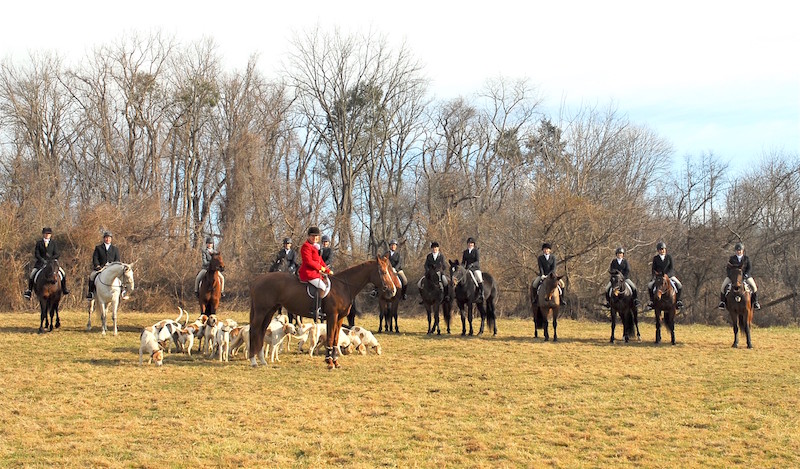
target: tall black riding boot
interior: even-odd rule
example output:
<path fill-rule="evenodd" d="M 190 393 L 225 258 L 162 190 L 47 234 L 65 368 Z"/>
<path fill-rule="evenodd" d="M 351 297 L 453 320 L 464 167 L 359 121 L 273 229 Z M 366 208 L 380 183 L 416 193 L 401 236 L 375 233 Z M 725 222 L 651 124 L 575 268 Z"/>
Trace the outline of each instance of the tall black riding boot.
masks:
<path fill-rule="evenodd" d="M 720 302 L 718 306 L 719 309 L 726 309 L 726 300 L 725 296 L 726 296 L 725 292 L 721 292 L 720 295 Z"/>
<path fill-rule="evenodd" d="M 28 285 L 27 289 L 24 293 L 23 295 L 26 299 L 30 299 L 32 295 L 32 291 L 34 286 L 33 278 L 29 278 L 28 281 Z"/>
<path fill-rule="evenodd" d="M 641 307 L 640 306 L 640 302 L 638 298 L 638 290 L 636 289 L 632 289 L 632 293 L 634 305 L 637 308 Z"/>
<path fill-rule="evenodd" d="M 62 276 L 61 283 L 62 294 L 67 295 L 71 292 L 67 289 L 66 282 L 66 278 L 63 278 Z"/>
<path fill-rule="evenodd" d="M 604 296 L 605 298 L 605 305 L 604 303 L 603 307 L 606 308 L 610 309 L 610 297 L 609 292 L 607 289 Z"/>
<path fill-rule="evenodd" d="M 757 296 L 757 292 L 752 292 L 751 297 L 752 303 L 754 308 L 760 310 L 761 308 L 761 306 L 758 301 Z"/>
<path fill-rule="evenodd" d="M 681 309 L 683 306 L 683 304 L 681 300 L 682 289 L 678 289 L 676 293 L 676 309 Z"/>
<path fill-rule="evenodd" d="M 478 300 L 479 302 L 483 302 L 485 300 L 485 296 L 484 287 L 483 283 L 478 283 L 478 295 L 479 293 Z"/>
<path fill-rule="evenodd" d="M 403 284 L 401 290 L 402 299 L 405 300 L 407 299 L 407 295 L 406 292 L 407 288 L 407 284 Z"/>
<path fill-rule="evenodd" d="M 95 294 L 95 285 L 93 281 L 90 281 L 88 285 L 88 293 L 86 298 L 89 299 L 93 299 Z"/>

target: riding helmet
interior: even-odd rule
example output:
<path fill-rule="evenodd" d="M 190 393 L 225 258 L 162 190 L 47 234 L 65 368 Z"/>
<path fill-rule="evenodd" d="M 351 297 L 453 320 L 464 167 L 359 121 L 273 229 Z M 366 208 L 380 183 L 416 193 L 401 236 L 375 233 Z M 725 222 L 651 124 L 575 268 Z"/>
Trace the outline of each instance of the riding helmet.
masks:
<path fill-rule="evenodd" d="M 618 247 L 616 250 L 616 254 L 621 254 L 619 253 L 625 254 L 625 249 L 622 247 Z"/>
<path fill-rule="evenodd" d="M 467 240 L 467 244 L 472 243 L 473 243 L 474 245 L 475 241 L 473 237 L 469 237 Z"/>
<path fill-rule="evenodd" d="M 439 247 L 439 243 L 437 241 L 433 241 L 430 246 L 430 248 Z"/>
<path fill-rule="evenodd" d="M 113 237 L 113 234 L 109 231 L 105 231 L 103 234 L 103 238 L 108 237 Z"/>
<path fill-rule="evenodd" d="M 741 243 L 736 243 L 735 247 L 734 248 L 735 251 L 743 250 L 744 248 L 743 244 Z"/>
<path fill-rule="evenodd" d="M 287 237 L 288 238 L 284 238 L 283 243 L 284 245 L 291 244 L 292 244 L 292 239 Z"/>
<path fill-rule="evenodd" d="M 321 239 L 321 242 L 330 242 L 330 237 L 327 235 L 323 235 Z"/>
<path fill-rule="evenodd" d="M 666 249 L 666 244 L 663 242 L 658 242 L 656 248 L 657 250 Z"/>
<path fill-rule="evenodd" d="M 391 239 L 389 243 L 390 247 L 392 245 L 397 245 L 398 243 L 396 239 Z"/>
<path fill-rule="evenodd" d="M 551 245 L 548 243 L 543 243 L 541 248 L 542 250 L 547 249 L 552 249 Z"/>
<path fill-rule="evenodd" d="M 308 233 L 306 233 L 310 236 L 315 235 L 320 235 L 321 233 L 320 229 L 319 228 L 315 226 L 311 226 L 310 228 L 309 226 Z"/>
<path fill-rule="evenodd" d="M 210 237 L 206 237 L 205 242 L 207 244 L 213 244 L 213 239 Z"/>
<path fill-rule="evenodd" d="M 46 227 L 42 229 L 42 234 L 52 234 L 53 232 L 53 231 L 50 227 Z"/>

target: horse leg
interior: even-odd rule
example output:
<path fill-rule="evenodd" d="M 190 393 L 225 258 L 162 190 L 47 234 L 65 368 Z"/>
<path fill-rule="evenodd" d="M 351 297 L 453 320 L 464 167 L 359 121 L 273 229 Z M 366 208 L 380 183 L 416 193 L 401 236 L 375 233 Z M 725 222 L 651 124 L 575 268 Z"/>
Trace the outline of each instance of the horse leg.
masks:
<path fill-rule="evenodd" d="M 638 311 L 635 305 L 632 311 L 633 320 L 635 328 L 636 333 L 637 341 L 641 342 L 641 338 L 638 323 Z"/>
<path fill-rule="evenodd" d="M 543 328 L 544 341 L 546 342 L 549 341 L 549 333 L 548 328 L 549 326 L 547 316 L 545 315 L 542 320 Z"/>
<path fill-rule="evenodd" d="M 451 334 L 450 328 L 452 317 L 452 313 L 451 306 L 453 305 L 443 305 L 441 306 L 446 326 L 446 330 L 447 334 Z"/>
<path fill-rule="evenodd" d="M 49 331 L 52 332 L 54 328 L 55 304 L 51 304 L 48 306 L 49 314 Z"/>
<path fill-rule="evenodd" d="M 46 313 L 46 306 L 44 302 L 40 298 L 40 325 L 38 331 L 39 334 L 45 332 Z"/>
<path fill-rule="evenodd" d="M 459 302 L 458 307 L 459 307 L 462 324 L 462 331 L 461 335 L 464 336 L 466 335 L 466 314 L 464 310 L 464 305 L 460 304 Z"/>
<path fill-rule="evenodd" d="M 425 302 L 425 306 L 427 315 L 428 326 L 427 333 L 429 335 L 433 332 L 432 323 L 432 309 L 431 311 L 432 306 L 430 304 L 426 303 Z"/>
<path fill-rule="evenodd" d="M 468 312 L 469 330 L 469 334 L 470 336 L 474 335 L 473 324 L 473 304 L 470 302 L 467 303 Z"/>
<path fill-rule="evenodd" d="M 735 314 L 737 315 L 731 314 L 731 321 L 733 326 L 734 336 L 734 341 L 731 348 L 738 348 L 738 344 L 739 340 L 738 336 L 739 332 L 739 322 L 741 322 L 741 315 Z"/>
<path fill-rule="evenodd" d="M 671 335 L 671 345 L 676 345 L 675 336 L 675 320 L 676 312 L 673 307 L 665 316 L 666 323 Z"/>
<path fill-rule="evenodd" d="M 118 336 L 117 315 L 119 301 L 119 297 L 115 298 L 117 299 L 112 299 L 112 316 L 114 336 Z"/>
<path fill-rule="evenodd" d="M 92 326 L 91 325 L 91 319 L 94 309 L 95 300 L 93 298 L 89 300 L 88 320 L 87 322 L 86 331 L 90 331 Z"/>
<path fill-rule="evenodd" d="M 108 307 L 101 299 L 100 303 L 101 309 L 101 326 L 102 324 L 101 333 L 102 335 L 106 335 L 107 329 L 106 321 L 107 317 L 107 307 Z"/>
<path fill-rule="evenodd" d="M 661 319 L 660 321 L 661 312 L 659 309 L 655 309 L 654 311 L 656 331 L 655 338 L 655 343 L 657 344 L 661 342 Z"/>
<path fill-rule="evenodd" d="M 398 305 L 399 297 L 395 297 L 397 298 L 393 300 L 391 304 L 390 303 L 391 313 L 392 318 L 393 316 L 395 328 L 394 332 L 399 334 L 398 315 Z"/>
<path fill-rule="evenodd" d="M 615 338 L 616 316 L 616 312 L 614 308 L 613 307 L 611 310 L 611 332 L 610 343 L 614 344 Z"/>
<path fill-rule="evenodd" d="M 61 326 L 59 312 L 59 305 L 57 302 L 54 307 L 55 312 L 54 310 L 56 320 L 55 327 L 56 329 L 60 329 Z"/>
<path fill-rule="evenodd" d="M 746 336 L 748 350 L 753 348 L 751 340 L 751 336 L 750 334 L 751 328 L 746 316 L 748 312 L 746 312 L 740 316 L 742 324 L 742 328 Z"/>
<path fill-rule="evenodd" d="M 553 318 L 552 322 L 553 326 L 553 342 L 557 342 L 558 341 L 557 334 L 557 322 L 558 310 L 557 308 L 553 310 Z"/>
<path fill-rule="evenodd" d="M 486 316 L 485 310 L 483 306 L 483 304 L 479 303 L 476 306 L 478 311 L 480 315 L 481 321 L 480 328 L 478 334 L 479 336 L 483 334 L 484 332 L 484 327 L 486 319 L 485 320 Z"/>

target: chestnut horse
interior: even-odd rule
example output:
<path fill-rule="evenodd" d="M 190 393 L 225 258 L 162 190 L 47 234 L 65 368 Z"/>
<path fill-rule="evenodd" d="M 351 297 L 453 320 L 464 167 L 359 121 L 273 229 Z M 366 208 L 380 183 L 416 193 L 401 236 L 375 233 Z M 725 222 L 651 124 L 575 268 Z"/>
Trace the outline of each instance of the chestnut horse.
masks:
<path fill-rule="evenodd" d="M 51 259 L 46 264 L 36 275 L 34 282 L 34 292 L 39 299 L 40 307 L 40 325 L 37 333 L 52 331 L 54 327 L 60 329 L 60 320 L 58 312 L 60 300 L 62 296 L 61 279 L 59 264 L 57 259 Z"/>
<path fill-rule="evenodd" d="M 250 286 L 251 303 L 250 308 L 250 346 L 248 354 L 252 366 L 258 366 L 256 357 L 266 366 L 263 349 L 266 330 L 278 307 L 283 307 L 295 314 L 311 318 L 313 314 L 314 300 L 306 289 L 309 285 L 301 282 L 292 274 L 281 272 L 272 272 L 259 275 L 252 280 Z M 398 291 L 392 277 L 387 255 L 360 264 L 328 277 L 331 287 L 327 296 L 322 299 L 322 308 L 326 318 L 328 332 L 326 341 L 327 351 L 325 360 L 329 369 L 340 368 L 338 361 L 338 352 L 335 346 L 338 342 L 340 329 L 351 308 L 356 295 L 370 282 L 377 287 L 381 296 L 387 300 L 396 295 Z"/>
<path fill-rule="evenodd" d="M 544 337 L 544 341 L 549 341 L 548 324 L 548 319 L 552 316 L 553 330 L 553 342 L 557 342 L 557 321 L 561 300 L 561 293 L 559 287 L 559 282 L 564 276 L 556 276 L 555 272 L 552 272 L 540 282 L 536 291 L 533 290 L 533 283 L 530 288 L 535 327 L 534 338 L 538 338 L 538 329 L 543 329 Z"/>
<path fill-rule="evenodd" d="M 610 301 L 611 311 L 611 335 L 610 342 L 614 344 L 615 338 L 616 317 L 618 314 L 623 326 L 623 338 L 626 344 L 633 335 L 635 327 L 636 338 L 640 341 L 641 339 L 638 326 L 638 312 L 633 300 L 633 291 L 626 281 L 624 275 L 616 270 L 609 271 L 611 287 Z"/>
<path fill-rule="evenodd" d="M 390 299 L 386 300 L 381 295 L 378 299 L 379 305 L 379 326 L 378 333 L 382 332 L 381 326 L 385 323 L 385 332 L 392 332 L 392 320 L 394 320 L 394 332 L 399 334 L 398 322 L 398 310 L 400 298 L 401 295 L 396 294 Z M 393 269 L 390 269 L 390 275 L 397 291 L 401 291 L 402 284 L 398 276 Z"/>
<path fill-rule="evenodd" d="M 493 335 L 497 335 L 495 304 L 498 294 L 498 290 L 493 278 L 489 273 L 483 272 L 484 302 L 478 300 L 479 294 L 477 286 L 470 272 L 458 261 L 449 260 L 450 268 L 450 276 L 453 296 L 459 308 L 462 322 L 462 336 L 466 334 L 466 320 L 469 320 L 469 335 L 473 335 L 473 303 L 477 308 L 481 318 L 481 323 L 478 335 L 482 335 L 484 331 L 484 325 L 488 322 L 488 328 L 492 330 Z M 468 318 L 464 308 L 467 305 Z"/>
<path fill-rule="evenodd" d="M 428 327 L 427 334 L 441 334 L 439 323 L 439 314 L 440 306 L 446 325 L 446 333 L 450 334 L 451 313 L 453 296 L 450 291 L 449 282 L 446 287 L 447 291 L 443 290 L 440 282 L 441 272 L 439 269 L 427 267 L 423 278 L 420 294 L 427 313 Z"/>
<path fill-rule="evenodd" d="M 675 331 L 674 333 L 676 310 L 676 292 L 668 275 L 657 271 L 654 277 L 654 288 L 655 292 L 653 306 L 655 314 L 656 336 L 655 343 L 661 343 L 661 316 L 663 311 L 664 322 L 669 330 L 671 335 L 671 344 L 675 346 Z"/>
<path fill-rule="evenodd" d="M 221 296 L 221 283 L 219 273 L 224 271 L 224 263 L 221 257 L 220 253 L 213 253 L 206 274 L 202 277 L 199 289 L 199 295 L 200 315 L 204 314 L 208 316 L 216 314 Z"/>
<path fill-rule="evenodd" d="M 743 272 L 741 267 L 727 264 L 727 276 L 731 281 L 730 287 L 725 296 L 726 302 L 726 308 L 729 313 L 733 327 L 734 335 L 733 349 L 738 347 L 738 336 L 740 327 L 746 336 L 747 348 L 752 348 L 751 335 L 751 327 L 753 316 L 753 309 L 751 301 L 751 293 L 744 280 Z"/>

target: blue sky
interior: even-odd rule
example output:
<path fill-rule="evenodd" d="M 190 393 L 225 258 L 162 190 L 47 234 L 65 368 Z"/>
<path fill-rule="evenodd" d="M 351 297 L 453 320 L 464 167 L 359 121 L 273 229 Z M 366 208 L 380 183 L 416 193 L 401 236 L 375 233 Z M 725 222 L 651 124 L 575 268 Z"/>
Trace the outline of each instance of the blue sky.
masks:
<path fill-rule="evenodd" d="M 243 68 L 251 54 L 259 53 L 261 67 L 269 77 L 277 74 L 293 33 L 318 26 L 356 32 L 377 31 L 396 44 L 404 41 L 423 63 L 436 97 L 446 98 L 476 92 L 489 77 L 527 78 L 539 89 L 548 108 L 555 110 L 563 103 L 572 108 L 582 104 L 606 106 L 611 103 L 637 123 L 645 124 L 673 143 L 676 160 L 710 151 L 737 170 L 746 170 L 748 163 L 766 152 L 780 151 L 789 155 L 800 155 L 800 31 L 790 2 L 769 0 L 760 2 L 674 1 L 670 2 L 610 1 L 523 2 L 504 0 L 476 3 L 408 0 L 400 6 L 394 2 L 340 1 L 251 2 L 169 1 L 142 0 L 131 2 L 40 0 L 33 6 L 19 2 L 4 7 L 4 24 L 0 31 L 0 58 L 24 58 L 28 51 L 53 50 L 76 61 L 94 46 L 118 39 L 126 32 L 160 30 L 186 42 L 209 36 L 215 39 L 229 68 Z"/>

